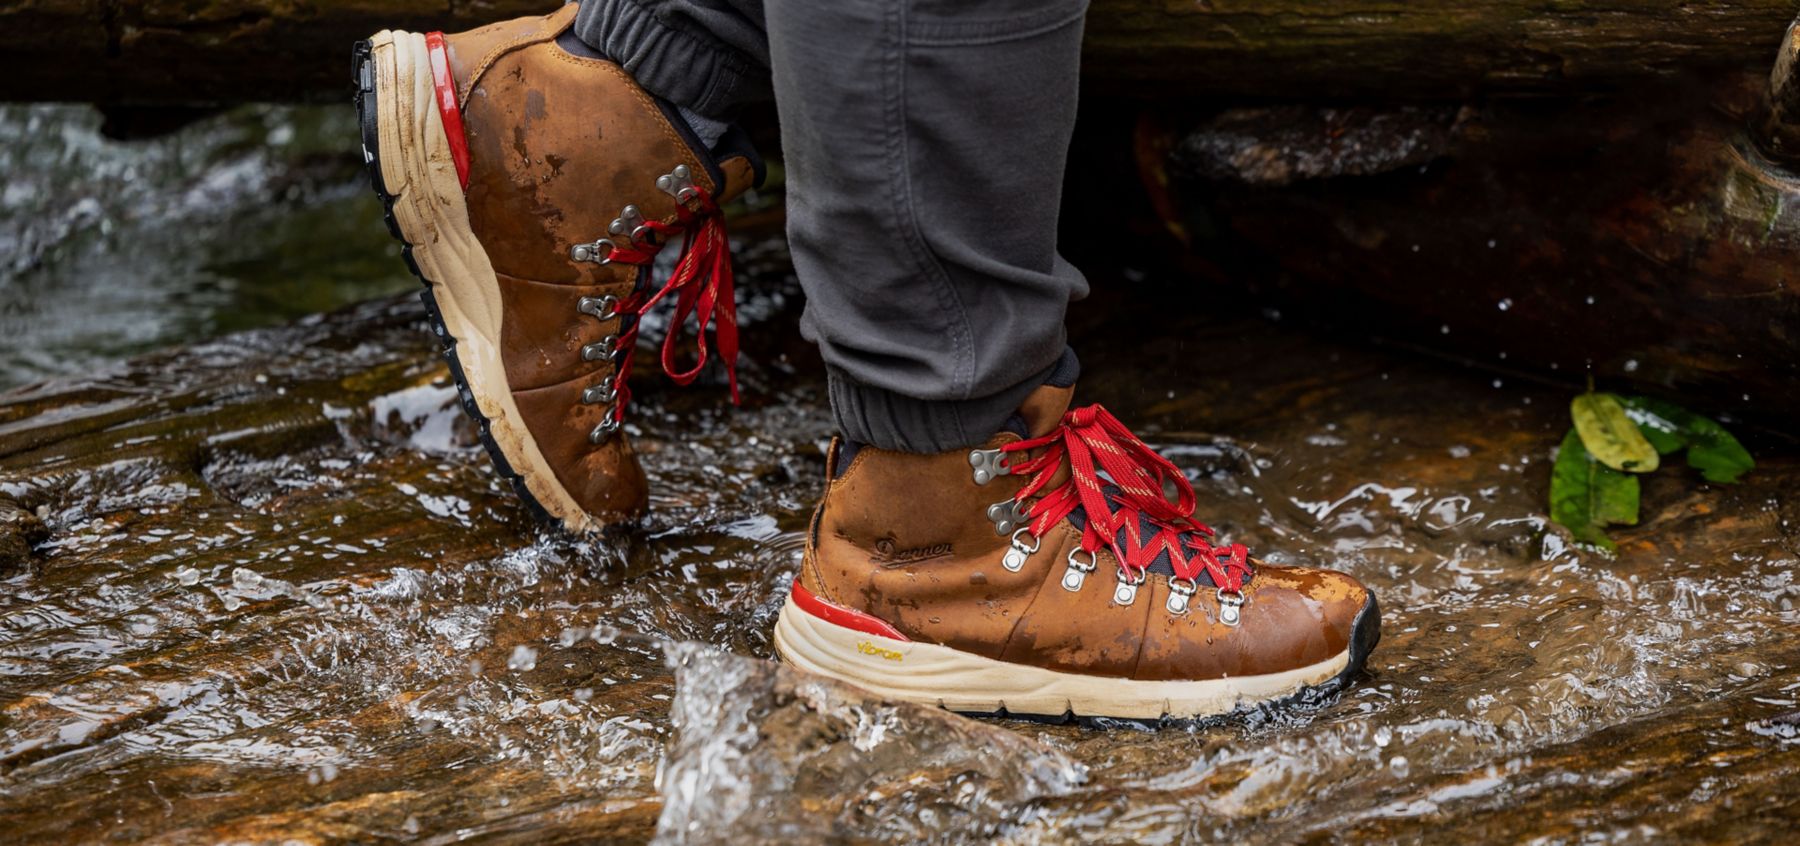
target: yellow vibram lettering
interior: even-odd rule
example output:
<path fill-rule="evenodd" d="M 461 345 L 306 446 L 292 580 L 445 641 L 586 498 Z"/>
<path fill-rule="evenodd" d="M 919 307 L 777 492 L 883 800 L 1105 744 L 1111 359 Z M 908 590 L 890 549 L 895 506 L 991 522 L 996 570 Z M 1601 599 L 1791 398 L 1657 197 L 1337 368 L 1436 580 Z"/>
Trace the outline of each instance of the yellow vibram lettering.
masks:
<path fill-rule="evenodd" d="M 858 650 L 864 654 L 874 656 L 878 656 L 889 660 L 898 662 L 903 660 L 903 656 L 900 652 L 879 647 L 867 641 L 862 641 L 857 645 Z"/>

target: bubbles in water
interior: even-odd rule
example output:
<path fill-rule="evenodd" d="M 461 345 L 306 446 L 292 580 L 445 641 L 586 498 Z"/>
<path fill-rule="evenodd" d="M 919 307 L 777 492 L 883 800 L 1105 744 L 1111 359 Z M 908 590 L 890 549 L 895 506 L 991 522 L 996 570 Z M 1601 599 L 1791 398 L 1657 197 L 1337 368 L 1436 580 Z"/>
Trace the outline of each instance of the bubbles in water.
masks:
<path fill-rule="evenodd" d="M 264 585 L 264 579 L 259 573 L 243 568 L 235 568 L 232 574 L 232 583 L 234 588 L 244 591 L 256 591 L 262 589 Z"/>
<path fill-rule="evenodd" d="M 183 586 L 194 586 L 200 581 L 200 574 L 198 570 L 190 566 L 182 566 L 169 575 L 170 577 Z"/>
<path fill-rule="evenodd" d="M 322 761 L 315 767 L 307 772 L 307 784 L 315 786 L 335 780 L 339 772 L 338 767 L 332 761 Z"/>
<path fill-rule="evenodd" d="M 1509 311 L 1513 304 L 1513 301 L 1509 298 L 1504 298 L 1498 301 L 1497 306 L 1500 311 Z"/>
<path fill-rule="evenodd" d="M 536 667 L 537 651 L 531 647 L 520 644 L 514 648 L 508 659 L 508 668 L 519 672 L 530 671 Z"/>

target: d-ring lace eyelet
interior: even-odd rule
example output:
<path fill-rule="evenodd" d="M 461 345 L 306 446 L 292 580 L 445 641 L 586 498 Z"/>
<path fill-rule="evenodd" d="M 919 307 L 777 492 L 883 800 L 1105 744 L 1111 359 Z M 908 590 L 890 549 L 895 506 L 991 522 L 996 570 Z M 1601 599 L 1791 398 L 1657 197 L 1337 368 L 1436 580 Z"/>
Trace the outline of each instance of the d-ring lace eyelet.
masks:
<path fill-rule="evenodd" d="M 1070 550 L 1066 558 L 1067 568 L 1061 582 L 1061 586 L 1067 591 L 1076 592 L 1080 590 L 1084 583 L 1086 577 L 1094 572 L 1097 567 L 1097 555 L 1093 552 L 1077 547 Z M 1087 559 L 1084 563 L 1077 557 L 1085 554 Z"/>
<path fill-rule="evenodd" d="M 1028 527 L 1019 529 L 1013 533 L 1010 547 L 1004 556 L 1001 563 L 1003 568 L 1011 572 L 1019 572 L 1023 567 L 1029 555 L 1036 553 L 1041 545 L 1041 540 L 1032 535 Z M 1030 537 L 1029 547 L 1021 540 L 1021 536 Z"/>
<path fill-rule="evenodd" d="M 1247 600 L 1241 591 L 1229 591 L 1221 587 L 1217 592 L 1217 596 L 1220 606 L 1220 621 L 1226 625 L 1233 626 L 1238 625 L 1241 619 L 1241 609 Z"/>
<path fill-rule="evenodd" d="M 1186 614 L 1189 609 L 1191 599 L 1196 593 L 1198 589 L 1198 584 L 1195 580 L 1182 578 L 1178 576 L 1170 578 L 1169 583 L 1171 590 L 1165 606 L 1168 613 L 1178 616 Z"/>
<path fill-rule="evenodd" d="M 1148 579 L 1148 573 L 1144 571 L 1139 571 L 1134 575 L 1129 574 L 1127 568 L 1120 566 L 1117 571 L 1118 584 L 1115 588 L 1113 601 L 1120 606 L 1129 606 L 1134 602 L 1138 589 Z"/>
<path fill-rule="evenodd" d="M 1233 621 L 1242 596 L 1235 589 L 1253 574 L 1253 566 L 1244 545 L 1216 543 L 1214 530 L 1193 518 L 1197 497 L 1184 471 L 1143 442 L 1107 411 L 1098 405 L 1068 410 L 1056 427 L 1043 434 L 1003 445 L 999 457 L 972 450 L 967 456 L 977 484 L 1005 473 L 1028 478 L 1016 497 L 1033 502 L 1029 513 L 1034 526 L 1050 526 L 1081 512 L 1083 540 L 1097 552 L 1104 548 L 1116 559 L 1119 582 L 1112 599 L 1121 606 L 1133 603 L 1152 566 L 1169 576 L 1179 576 L 1169 607 L 1173 612 L 1191 607 L 1190 593 L 1203 584 L 1230 588 L 1223 601 Z"/>

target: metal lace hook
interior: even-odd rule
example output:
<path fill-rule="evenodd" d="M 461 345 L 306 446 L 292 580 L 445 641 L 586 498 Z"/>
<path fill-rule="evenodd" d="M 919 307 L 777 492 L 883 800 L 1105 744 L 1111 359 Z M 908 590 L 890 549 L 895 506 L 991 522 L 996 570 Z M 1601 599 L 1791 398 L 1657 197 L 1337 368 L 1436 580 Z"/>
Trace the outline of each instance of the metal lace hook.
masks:
<path fill-rule="evenodd" d="M 612 260 L 611 255 L 617 246 L 610 239 L 602 238 L 590 243 L 573 245 L 570 249 L 570 256 L 572 260 L 579 262 L 590 262 L 601 265 L 610 264 Z"/>

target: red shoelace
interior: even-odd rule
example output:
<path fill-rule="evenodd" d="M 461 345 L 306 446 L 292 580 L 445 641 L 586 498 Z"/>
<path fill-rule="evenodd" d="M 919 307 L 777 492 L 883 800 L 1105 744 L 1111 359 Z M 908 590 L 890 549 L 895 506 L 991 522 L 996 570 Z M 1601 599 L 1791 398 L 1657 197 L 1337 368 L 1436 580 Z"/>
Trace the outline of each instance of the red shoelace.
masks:
<path fill-rule="evenodd" d="M 707 190 L 696 185 L 684 189 L 685 199 L 678 198 L 675 224 L 654 220 L 643 223 L 654 237 L 630 239 L 627 246 L 614 246 L 609 254 L 610 260 L 648 266 L 677 233 L 682 236 L 682 252 L 670 277 L 657 291 L 638 290 L 619 303 L 619 312 L 639 317 L 618 337 L 622 355 L 613 381 L 618 398 L 612 410 L 613 419 L 621 420 L 631 396 L 627 379 L 633 364 L 642 314 L 673 293 L 676 303 L 662 348 L 661 361 L 665 373 L 679 385 L 689 385 L 698 377 L 708 360 L 707 330 L 711 323 L 717 352 L 724 361 L 734 405 L 740 401 L 736 373 L 738 345 L 733 272 L 724 216 Z M 690 315 L 696 317 L 696 359 L 690 369 L 678 371 L 675 360 L 681 330 Z"/>
<path fill-rule="evenodd" d="M 1140 582 L 1157 557 L 1166 552 L 1177 577 L 1195 585 L 1203 572 L 1221 592 L 1238 593 L 1252 572 L 1246 548 L 1240 544 L 1214 546 L 1214 530 L 1194 519 L 1195 494 L 1184 473 L 1149 447 L 1100 405 L 1093 405 L 1068 411 L 1055 429 L 1043 436 L 1005 445 L 1002 452 L 1019 457 L 1008 463 L 1010 473 L 1032 477 L 1014 498 L 1021 503 L 1032 497 L 1040 497 L 1029 508 L 1031 534 L 1040 537 L 1079 507 L 1086 513 L 1080 548 L 1091 555 L 1103 547 L 1112 552 L 1126 580 Z M 1070 474 L 1062 484 L 1046 491 L 1065 464 Z M 1173 503 L 1166 495 L 1167 485 L 1177 490 Z M 1109 483 L 1116 493 L 1109 498 L 1106 489 Z"/>

